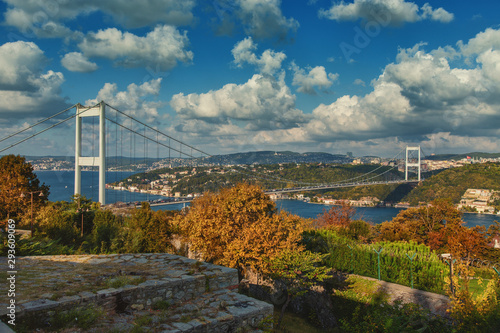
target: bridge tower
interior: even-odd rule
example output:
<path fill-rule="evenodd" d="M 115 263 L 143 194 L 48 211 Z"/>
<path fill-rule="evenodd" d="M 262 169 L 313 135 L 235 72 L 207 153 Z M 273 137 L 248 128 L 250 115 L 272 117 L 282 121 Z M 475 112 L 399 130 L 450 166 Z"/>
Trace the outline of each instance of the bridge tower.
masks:
<path fill-rule="evenodd" d="M 405 180 L 408 181 L 408 169 L 411 168 L 417 168 L 418 181 L 422 180 L 421 179 L 421 151 L 420 146 L 415 147 L 411 147 L 407 146 L 406 149 L 405 170 Z M 415 156 L 415 152 L 417 152 L 417 156 Z"/>
<path fill-rule="evenodd" d="M 105 203 L 105 172 L 106 162 L 105 125 L 105 104 L 102 100 L 99 104 L 93 107 L 86 107 L 78 104 L 76 110 L 76 129 L 75 152 L 75 195 L 81 194 L 81 166 L 99 166 L 99 201 L 103 206 Z M 85 157 L 81 156 L 82 148 L 82 117 L 99 117 L 99 156 L 95 156 Z"/>

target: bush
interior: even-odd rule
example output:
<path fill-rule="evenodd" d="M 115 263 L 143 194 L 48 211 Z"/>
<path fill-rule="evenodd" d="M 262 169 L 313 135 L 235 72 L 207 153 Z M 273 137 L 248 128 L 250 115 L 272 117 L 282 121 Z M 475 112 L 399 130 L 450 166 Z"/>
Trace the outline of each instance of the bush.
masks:
<path fill-rule="evenodd" d="M 378 278 L 378 256 L 376 252 L 382 250 L 380 257 L 381 280 L 411 286 L 411 276 L 413 276 L 414 288 L 439 293 L 443 293 L 444 276 L 447 271 L 447 266 L 441 262 L 437 255 L 424 245 L 419 245 L 414 242 L 382 242 L 369 245 L 360 244 L 333 231 L 323 231 L 309 232 L 308 238 L 320 238 L 326 243 L 329 256 L 325 263 L 330 267 L 341 271 Z M 413 261 L 413 267 L 407 255 L 412 256 L 416 254 Z M 308 243 L 318 243 L 318 241 L 312 242 Z"/>

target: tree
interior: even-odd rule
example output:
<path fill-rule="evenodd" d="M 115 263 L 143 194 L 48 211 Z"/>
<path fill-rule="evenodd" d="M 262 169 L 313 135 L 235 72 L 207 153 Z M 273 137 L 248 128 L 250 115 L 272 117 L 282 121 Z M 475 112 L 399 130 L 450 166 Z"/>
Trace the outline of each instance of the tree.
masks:
<path fill-rule="evenodd" d="M 200 252 L 205 260 L 218 264 L 236 268 L 242 273 L 249 267 L 261 272 L 265 270 L 264 260 L 274 256 L 284 249 L 303 249 L 299 244 L 306 221 L 298 217 L 284 212 L 278 213 L 274 203 L 257 185 L 238 184 L 234 187 L 223 189 L 218 193 L 207 192 L 201 197 L 193 201 L 190 209 L 186 216 L 178 220 L 179 226 L 193 250 Z"/>
<path fill-rule="evenodd" d="M 132 215 L 127 219 L 125 228 L 122 228 L 121 234 L 117 237 L 112 245 L 112 249 L 122 251 L 135 253 L 154 252 L 167 252 L 171 247 L 169 242 L 171 234 L 171 223 L 176 213 L 172 212 L 161 211 L 155 212 L 151 210 L 149 203 L 143 202 L 140 209 L 133 210 Z"/>
<path fill-rule="evenodd" d="M 25 192 L 33 192 L 33 208 L 35 212 L 37 210 L 48 201 L 49 189 L 49 185 L 41 184 L 35 173 L 31 164 L 26 162 L 25 158 L 18 155 L 7 155 L 0 158 L 0 218 L 3 224 L 9 218 L 14 218 L 19 217 L 22 213 L 31 210 L 31 205 L 30 194 Z M 43 197 L 38 194 L 43 192 Z M 26 197 L 20 197 L 24 193 Z"/>
<path fill-rule="evenodd" d="M 342 201 L 340 206 L 333 206 L 327 211 L 325 210 L 322 215 L 319 215 L 317 219 L 317 223 L 316 227 L 321 228 L 347 228 L 349 225 L 356 212 L 354 208 L 344 201 Z"/>
<path fill-rule="evenodd" d="M 464 223 L 461 219 L 462 214 L 456 209 L 450 201 L 441 199 L 433 201 L 430 206 L 426 206 L 415 208 L 410 208 L 400 212 L 391 222 L 386 222 L 378 227 L 380 232 L 379 239 L 391 241 L 404 240 L 408 241 L 411 240 L 431 246 L 432 249 L 438 249 L 432 246 L 441 245 L 443 235 L 441 231 L 445 226 L 449 228 L 448 230 L 461 227 Z"/>
<path fill-rule="evenodd" d="M 309 251 L 284 250 L 270 260 L 268 276 L 284 283 L 286 287 L 287 298 L 282 307 L 280 316 L 278 321 L 277 328 L 279 329 L 285 312 L 288 305 L 293 299 L 306 293 L 310 288 L 328 278 L 328 273 L 330 269 L 322 265 L 323 256 L 317 253 L 313 253 Z"/>
<path fill-rule="evenodd" d="M 111 247 L 113 241 L 118 234 L 121 225 L 118 218 L 111 211 L 107 210 L 96 210 L 93 222 L 92 237 L 92 241 L 94 245 L 98 248 L 100 253 L 105 253 L 109 251 Z"/>

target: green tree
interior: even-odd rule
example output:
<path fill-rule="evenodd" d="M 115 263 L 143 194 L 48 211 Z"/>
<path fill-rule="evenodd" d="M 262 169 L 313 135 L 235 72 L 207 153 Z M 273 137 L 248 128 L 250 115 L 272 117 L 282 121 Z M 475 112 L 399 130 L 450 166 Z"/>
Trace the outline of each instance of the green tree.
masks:
<path fill-rule="evenodd" d="M 155 212 L 151 210 L 149 203 L 143 202 L 140 209 L 133 210 L 132 215 L 126 220 L 124 228 L 121 229 L 121 233 L 112 244 L 112 248 L 117 251 L 124 252 L 138 253 L 145 252 L 168 252 L 171 248 L 170 241 L 172 220 L 177 212 L 171 212 L 161 211 Z"/>
<path fill-rule="evenodd" d="M 286 288 L 287 298 L 282 307 L 280 316 L 278 322 L 277 327 L 279 330 L 286 309 L 290 302 L 295 298 L 304 294 L 320 282 L 328 278 L 328 273 L 330 269 L 322 265 L 323 255 L 307 251 L 289 250 L 287 249 L 282 251 L 270 260 L 269 270 L 267 275 L 273 279 L 278 280 L 284 283 Z"/>
<path fill-rule="evenodd" d="M 120 228 L 120 222 L 118 218 L 111 211 L 107 210 L 97 210 L 94 217 L 92 233 L 92 242 L 95 246 L 99 248 L 99 253 L 105 253 L 109 251 L 111 247 L 113 241 L 117 236 L 119 232 Z"/>
<path fill-rule="evenodd" d="M 1 223 L 4 224 L 8 218 L 16 218 L 20 216 L 31 209 L 31 194 L 26 192 L 37 192 L 33 194 L 33 210 L 36 211 L 47 202 L 49 193 L 49 185 L 41 184 L 35 173 L 31 164 L 26 162 L 25 158 L 18 155 L 7 155 L 0 158 L 0 215 Z M 24 193 L 24 197 L 20 196 Z M 39 195 L 43 192 L 43 196 Z"/>

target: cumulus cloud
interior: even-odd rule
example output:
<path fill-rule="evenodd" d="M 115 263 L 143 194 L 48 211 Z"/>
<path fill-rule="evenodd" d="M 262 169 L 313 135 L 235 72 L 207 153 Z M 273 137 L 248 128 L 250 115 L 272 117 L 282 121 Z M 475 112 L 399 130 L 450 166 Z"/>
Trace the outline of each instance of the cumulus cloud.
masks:
<path fill-rule="evenodd" d="M 67 54 L 61 59 L 61 63 L 64 67 L 70 71 L 75 72 L 85 73 L 92 72 L 98 69 L 97 64 L 90 61 L 81 53 L 77 52 L 72 52 Z"/>
<path fill-rule="evenodd" d="M 430 19 L 434 21 L 438 21 L 443 23 L 447 23 L 451 22 L 454 18 L 453 14 L 448 12 L 441 7 L 437 9 L 433 9 L 428 3 L 426 3 L 421 7 L 422 13 L 421 18 L 424 19 Z"/>
<path fill-rule="evenodd" d="M 464 44 L 463 41 L 459 41 L 458 45 L 463 55 L 468 57 L 475 55 L 480 54 L 491 49 L 500 49 L 500 30 L 496 29 L 489 28 L 484 31 L 479 33 L 473 38 L 469 40 L 467 44 Z"/>
<path fill-rule="evenodd" d="M 286 18 L 281 11 L 281 0 L 243 0 L 227 1 L 221 0 L 213 2 L 215 9 L 220 19 L 221 23 L 218 30 L 224 33 L 230 33 L 236 25 L 241 25 L 245 33 L 250 36 L 257 39 L 272 38 L 277 38 L 284 41 L 290 33 L 295 33 L 299 26 L 298 21 L 293 18 Z"/>
<path fill-rule="evenodd" d="M 109 0 L 105 1 L 95 0 L 51 1 L 35 0 L 31 1 L 15 0 L 6 0 L 8 7 L 4 15 L 6 24 L 17 28 L 25 34 L 33 34 L 39 37 L 67 37 L 74 34 L 64 23 L 74 20 L 81 16 L 100 11 L 109 16 L 116 22 L 128 28 L 134 28 L 158 24 L 181 25 L 191 24 L 193 18 L 192 10 L 197 2 L 193 0 L 149 0 L 141 1 L 140 5 L 133 1 L 121 0 Z"/>
<path fill-rule="evenodd" d="M 327 75 L 325 68 L 322 66 L 317 66 L 313 68 L 309 67 L 307 68 L 308 72 L 307 73 L 305 69 L 301 68 L 292 62 L 291 68 L 294 72 L 292 85 L 299 87 L 296 91 L 312 95 L 316 94 L 315 86 L 321 89 L 326 89 L 330 87 L 338 78 L 339 74 L 328 73 Z"/>
<path fill-rule="evenodd" d="M 496 41 L 489 38 L 495 34 L 491 29 L 471 39 L 469 43 L 458 45 L 462 50 L 466 50 L 464 57 L 473 52 L 482 52 L 473 59 L 478 66 L 471 68 L 452 67 L 443 50 L 424 51 L 422 43 L 412 48 L 400 50 L 395 62 L 387 65 L 380 76 L 372 82 L 373 91 L 365 96 L 342 96 L 329 105 L 322 104 L 313 110 L 312 119 L 303 129 L 308 137 L 315 141 L 383 139 L 390 137 L 425 139 L 434 133 L 449 133 L 451 138 L 459 135 L 467 137 L 494 136 L 500 134 L 497 125 L 500 120 L 500 101 L 498 97 L 500 80 L 500 50 L 497 50 Z M 486 40 L 490 40 L 489 46 Z"/>
<path fill-rule="evenodd" d="M 50 112 L 54 113 L 67 107 L 67 104 L 60 95 L 61 89 L 61 85 L 64 81 L 64 77 L 62 73 L 50 70 L 45 73 L 43 70 L 47 62 L 46 57 L 35 43 L 19 41 L 12 43 L 7 43 L 0 46 L 0 97 L 2 101 L 0 108 L 0 118 L 41 116 L 46 115 Z"/>
<path fill-rule="evenodd" d="M 265 50 L 259 58 L 254 52 L 257 48 L 257 46 L 253 41 L 251 37 L 248 37 L 237 43 L 232 50 L 232 53 L 234 58 L 234 62 L 238 67 L 242 67 L 244 63 L 248 63 L 257 66 L 262 74 L 274 74 L 277 70 L 281 69 L 281 65 L 286 56 L 284 53 L 270 50 Z"/>
<path fill-rule="evenodd" d="M 186 50 L 189 43 L 186 31 L 182 34 L 173 26 L 158 26 L 143 37 L 138 36 L 128 32 L 123 32 L 115 28 L 110 28 L 93 33 L 89 33 L 78 46 L 86 57 L 100 57 L 114 60 L 116 64 L 126 67 L 136 67 L 141 66 L 155 68 L 162 71 L 169 70 L 176 66 L 178 62 L 189 63 L 193 58 L 193 52 Z"/>
<path fill-rule="evenodd" d="M 361 79 L 355 79 L 353 83 L 356 85 L 362 86 L 364 87 L 366 86 L 365 82 Z"/>
<path fill-rule="evenodd" d="M 285 83 L 283 77 L 277 79 L 272 76 L 256 74 L 245 83 L 240 85 L 232 84 L 227 84 L 219 90 L 201 94 L 194 94 L 185 95 L 181 93 L 173 96 L 170 105 L 182 119 L 199 119 L 207 123 L 218 124 L 231 124 L 240 123 L 248 130 L 291 128 L 296 127 L 305 122 L 307 118 L 302 112 L 295 107 L 295 97 Z"/>
<path fill-rule="evenodd" d="M 450 22 L 454 18 L 453 14 L 448 12 L 444 8 L 433 9 L 428 3 L 420 8 L 415 3 L 402 0 L 354 0 L 353 4 L 344 2 L 333 4 L 328 10 L 321 9 L 318 16 L 337 21 L 355 21 L 359 19 L 363 19 L 369 21 L 376 21 L 383 24 L 400 25 L 404 23 L 413 23 L 425 19 L 429 19 L 446 23 Z"/>
<path fill-rule="evenodd" d="M 157 120 L 158 116 L 158 109 L 164 105 L 162 102 L 151 100 L 151 97 L 158 96 L 161 86 L 162 78 L 157 78 L 139 85 L 133 83 L 128 85 L 126 91 L 119 91 L 116 83 L 106 83 L 99 91 L 95 99 L 87 100 L 85 105 L 94 105 L 102 101 L 104 101 L 115 108 L 135 118 L 151 123 Z"/>

